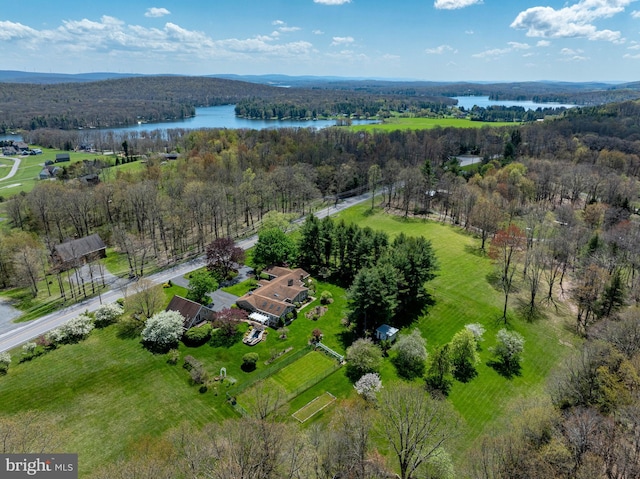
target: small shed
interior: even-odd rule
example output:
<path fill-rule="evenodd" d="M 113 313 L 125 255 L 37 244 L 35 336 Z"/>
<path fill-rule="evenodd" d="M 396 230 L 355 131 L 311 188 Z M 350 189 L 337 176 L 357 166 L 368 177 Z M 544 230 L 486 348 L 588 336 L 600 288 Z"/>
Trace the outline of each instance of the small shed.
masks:
<path fill-rule="evenodd" d="M 376 329 L 376 338 L 379 340 L 388 340 L 392 342 L 396 339 L 399 329 L 396 328 L 389 325 L 384 324 Z"/>
<path fill-rule="evenodd" d="M 64 162 L 69 162 L 70 160 L 70 154 L 68 153 L 59 153 L 61 154 L 56 154 L 55 162 L 57 163 Z"/>

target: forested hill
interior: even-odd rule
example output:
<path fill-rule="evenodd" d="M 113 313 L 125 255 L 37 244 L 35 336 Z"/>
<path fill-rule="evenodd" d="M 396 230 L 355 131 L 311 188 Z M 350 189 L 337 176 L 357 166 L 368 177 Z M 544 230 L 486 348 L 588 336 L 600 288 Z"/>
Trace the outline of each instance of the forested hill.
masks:
<path fill-rule="evenodd" d="M 0 83 L 0 132 L 17 129 L 57 128 L 70 129 L 85 127 L 108 127 L 129 125 L 139 121 L 159 121 L 194 116 L 196 106 L 210 106 L 233 103 L 250 96 L 272 96 L 282 90 L 275 87 L 222 79 L 198 77 L 162 76 L 146 76 L 81 83 L 40 84 Z"/>

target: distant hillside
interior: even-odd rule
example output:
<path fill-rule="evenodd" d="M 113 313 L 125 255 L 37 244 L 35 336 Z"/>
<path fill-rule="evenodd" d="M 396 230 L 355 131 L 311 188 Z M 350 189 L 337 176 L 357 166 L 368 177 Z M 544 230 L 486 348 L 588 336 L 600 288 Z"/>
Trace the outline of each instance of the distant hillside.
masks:
<path fill-rule="evenodd" d="M 79 74 L 46 73 L 36 72 L 31 72 L 4 70 L 0 70 L 0 83 L 21 83 L 44 84 L 66 83 L 89 82 L 110 79 L 143 76 L 139 74 L 124 74 L 108 72 L 83 73 Z"/>

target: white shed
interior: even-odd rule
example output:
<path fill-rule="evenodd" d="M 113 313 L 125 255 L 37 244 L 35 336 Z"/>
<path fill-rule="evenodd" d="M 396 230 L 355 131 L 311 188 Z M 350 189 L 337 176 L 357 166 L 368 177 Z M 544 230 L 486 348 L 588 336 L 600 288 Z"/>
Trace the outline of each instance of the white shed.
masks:
<path fill-rule="evenodd" d="M 376 329 L 376 338 L 379 340 L 389 340 L 393 342 L 396 338 L 399 331 L 399 329 L 385 324 Z"/>

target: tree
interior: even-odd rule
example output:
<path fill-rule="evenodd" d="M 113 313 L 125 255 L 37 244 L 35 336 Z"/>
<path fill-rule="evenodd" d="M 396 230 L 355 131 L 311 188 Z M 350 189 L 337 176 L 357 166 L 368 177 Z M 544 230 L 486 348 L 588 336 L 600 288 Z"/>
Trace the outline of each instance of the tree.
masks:
<path fill-rule="evenodd" d="M 450 351 L 451 363 L 453 367 L 453 374 L 455 378 L 462 382 L 466 382 L 474 377 L 477 373 L 475 367 L 479 360 L 479 356 L 477 352 L 477 345 L 474 334 L 468 329 L 464 328 L 456 333 L 453 337 L 451 341 Z"/>
<path fill-rule="evenodd" d="M 224 280 L 228 278 L 231 271 L 236 267 L 244 262 L 245 256 L 245 251 L 236 245 L 232 238 L 227 237 L 218 238 L 209 244 L 206 249 L 207 268 L 212 273 L 216 275 L 220 280 Z"/>
<path fill-rule="evenodd" d="M 524 338 L 518 333 L 514 331 L 509 331 L 505 329 L 500 329 L 496 336 L 496 345 L 491 349 L 498 362 L 497 368 L 501 373 L 508 377 L 518 373 L 520 368 L 520 363 L 521 355 L 524 350 Z"/>
<path fill-rule="evenodd" d="M 485 244 L 490 235 L 494 234 L 498 229 L 500 222 L 503 218 L 503 213 L 498 203 L 498 199 L 493 197 L 488 199 L 483 196 L 481 196 L 477 201 L 472 209 L 470 216 L 470 223 L 481 231 L 481 250 L 485 251 Z"/>
<path fill-rule="evenodd" d="M 257 267 L 262 268 L 273 265 L 288 265 L 296 258 L 296 246 L 292 239 L 281 230 L 277 228 L 273 228 L 259 232 L 258 241 L 255 247 L 253 255 L 253 262 Z"/>
<path fill-rule="evenodd" d="M 361 269 L 355 278 L 347 293 L 348 302 L 351 309 L 351 319 L 356 323 L 358 330 L 363 331 L 372 330 L 385 323 L 389 322 L 394 315 L 398 304 L 397 277 L 397 271 L 387 262 L 374 267 Z"/>
<path fill-rule="evenodd" d="M 141 278 L 130 286 L 132 294 L 126 295 L 125 302 L 125 311 L 138 315 L 142 314 L 145 318 L 149 318 L 161 308 L 164 303 L 165 299 L 162 287 L 145 278 Z M 129 286 L 125 292 L 129 293 Z"/>
<path fill-rule="evenodd" d="M 113 323 L 123 314 L 124 310 L 116 303 L 110 303 L 101 305 L 94 313 L 95 326 L 99 328 L 105 327 Z"/>
<path fill-rule="evenodd" d="M 438 268 L 437 261 L 431 243 L 423 237 L 409 237 L 401 233 L 394 240 L 389 250 L 391 263 L 397 272 L 398 293 L 397 298 L 399 305 L 397 313 L 409 317 L 418 314 L 424 306 L 427 295 L 425 289 L 425 283 L 433 279 Z"/>
<path fill-rule="evenodd" d="M 425 363 L 427 358 L 426 341 L 421 335 L 420 331 L 416 328 L 408 335 L 401 335 L 391 350 L 396 352 L 393 362 L 400 376 L 410 379 L 423 376 L 425 369 Z"/>
<path fill-rule="evenodd" d="M 446 402 L 434 399 L 421 388 L 412 384 L 401 383 L 388 386 L 381 392 L 379 400 L 379 417 L 377 422 L 380 434 L 386 439 L 399 467 L 401 479 L 411 479 L 419 468 L 438 453 L 456 433 L 457 422 L 450 411 Z"/>
<path fill-rule="evenodd" d="M 62 344 L 67 344 L 76 343 L 87 338 L 94 328 L 94 319 L 84 314 L 82 314 L 68 321 L 56 329 L 49 331 L 48 335 L 49 339 L 55 343 Z"/>
<path fill-rule="evenodd" d="M 483 341 L 483 336 L 485 332 L 485 330 L 484 326 L 478 323 L 471 323 L 465 325 L 465 328 L 472 332 L 476 341 L 477 344 L 479 345 L 480 342 Z"/>
<path fill-rule="evenodd" d="M 511 224 L 507 229 L 498 231 L 493 239 L 491 243 L 489 255 L 494 261 L 498 269 L 500 285 L 505 297 L 502 318 L 506 324 L 507 318 L 507 309 L 509 296 L 514 284 L 514 277 L 517 266 L 517 260 L 524 243 L 524 236 L 522 230 L 515 225 Z"/>
<path fill-rule="evenodd" d="M 380 166 L 376 164 L 374 164 L 369 167 L 368 174 L 368 183 L 371 194 L 372 199 L 371 208 L 373 211 L 375 204 L 375 195 L 377 187 L 382 178 L 382 172 Z"/>
<path fill-rule="evenodd" d="M 358 394 L 368 401 L 373 402 L 376 400 L 376 396 L 378 392 L 382 389 L 382 382 L 378 373 L 366 373 L 353 385 Z"/>
<path fill-rule="evenodd" d="M 255 370 L 259 357 L 257 353 L 251 352 L 245 354 L 242 358 L 242 363 L 241 367 L 243 371 L 247 372 Z"/>
<path fill-rule="evenodd" d="M 218 284 L 211 274 L 206 270 L 196 270 L 190 274 L 189 279 L 187 298 L 191 300 L 205 305 L 210 303 L 211 299 L 209 298 L 208 293 L 214 291 L 218 288 Z"/>
<path fill-rule="evenodd" d="M 10 353 L 5 351 L 0 353 L 0 374 L 2 374 L 6 373 L 11 363 L 12 362 Z"/>
<path fill-rule="evenodd" d="M 382 362 L 382 353 L 379 347 L 368 338 L 356 340 L 352 345 L 348 347 L 346 352 L 347 370 L 347 376 L 354 381 L 368 373 L 378 372 Z"/>
<path fill-rule="evenodd" d="M 155 314 L 146 321 L 145 326 L 142 332 L 142 338 L 145 344 L 153 351 L 164 352 L 175 346 L 182 336 L 183 332 L 184 318 L 179 312 L 173 311 L 164 311 Z"/>
<path fill-rule="evenodd" d="M 426 383 L 430 389 L 439 391 L 446 396 L 450 389 L 452 382 L 451 376 L 452 368 L 450 353 L 450 344 L 445 344 L 436 349 L 431 355 L 430 360 L 429 367 L 427 372 Z"/>

